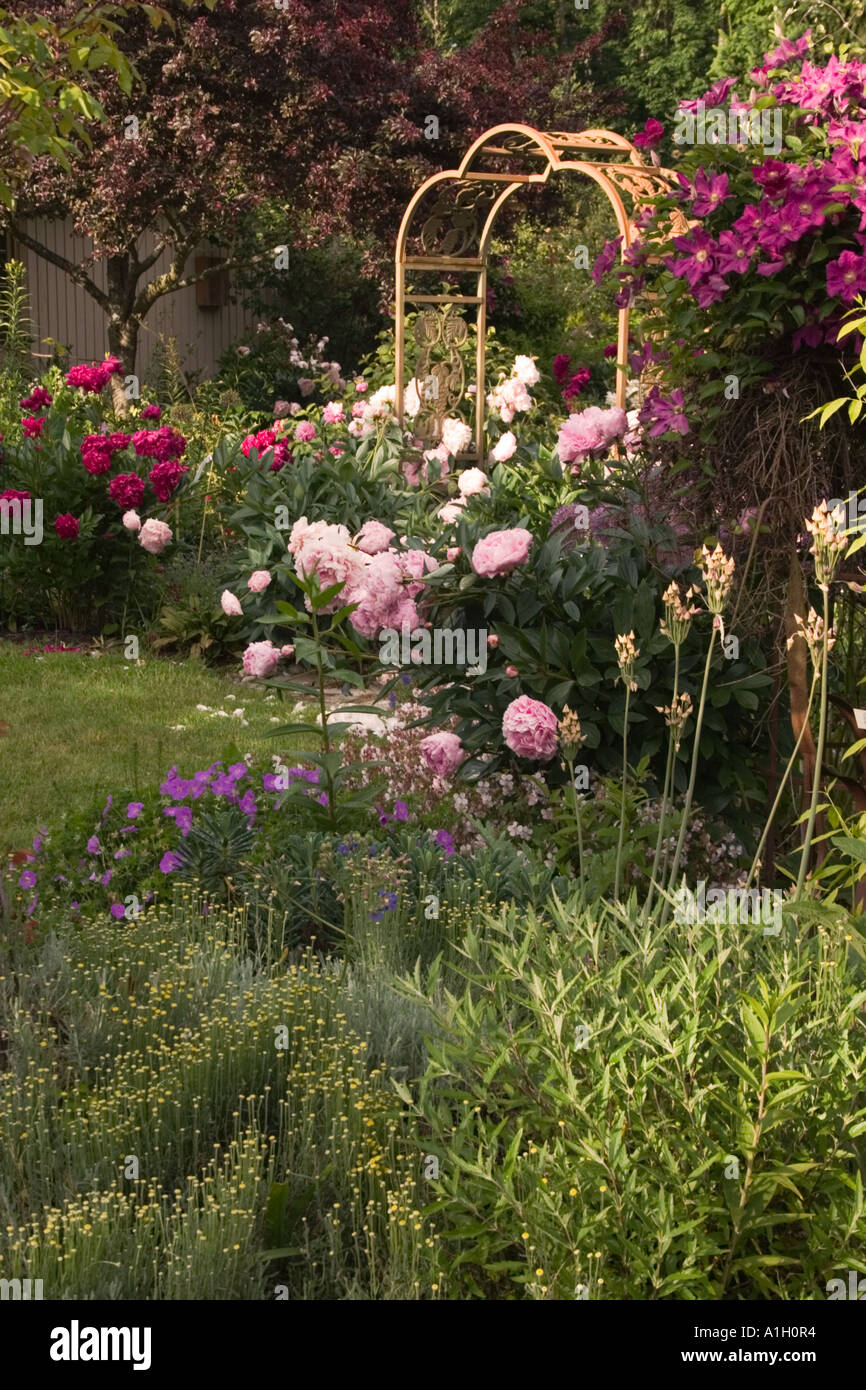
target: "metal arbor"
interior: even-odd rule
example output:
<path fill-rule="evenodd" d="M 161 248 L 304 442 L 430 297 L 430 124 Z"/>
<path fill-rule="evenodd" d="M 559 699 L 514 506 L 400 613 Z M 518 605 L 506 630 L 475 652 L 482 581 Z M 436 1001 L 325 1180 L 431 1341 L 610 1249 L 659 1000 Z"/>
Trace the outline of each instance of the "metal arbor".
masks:
<path fill-rule="evenodd" d="M 443 418 L 458 411 L 469 389 L 460 348 L 469 339 L 469 325 L 460 306 L 475 306 L 476 348 L 475 376 L 474 451 L 467 449 L 460 458 L 482 460 L 486 384 L 485 375 L 488 255 L 496 215 L 509 197 L 525 184 L 545 184 L 553 170 L 573 171 L 587 176 L 603 189 L 614 211 L 624 254 L 637 234 L 622 197 L 629 194 L 633 207 L 669 186 L 674 176 L 667 170 L 646 164 L 638 150 L 623 136 L 607 130 L 544 133 L 524 124 L 503 124 L 490 129 L 472 144 L 458 168 L 434 174 L 414 194 L 401 221 L 396 250 L 396 415 L 402 426 L 406 407 L 406 305 L 422 305 L 413 326 L 415 358 L 411 379 L 421 386 L 412 425 L 417 436 L 432 443 L 440 438 Z M 625 363 L 630 309 L 624 306 L 618 313 L 618 364 Z M 617 366 L 616 402 L 625 406 L 626 370 Z M 474 293 L 449 292 L 466 275 L 475 276 Z M 427 293 L 417 292 L 414 281 L 421 276 L 433 281 Z M 412 273 L 413 283 L 407 287 L 407 271 Z"/>

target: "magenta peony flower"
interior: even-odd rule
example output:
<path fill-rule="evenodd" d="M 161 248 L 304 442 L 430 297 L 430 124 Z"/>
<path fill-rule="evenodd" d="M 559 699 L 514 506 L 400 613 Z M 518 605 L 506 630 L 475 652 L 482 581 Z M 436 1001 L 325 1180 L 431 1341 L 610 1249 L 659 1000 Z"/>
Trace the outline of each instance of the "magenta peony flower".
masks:
<path fill-rule="evenodd" d="M 142 457 L 151 457 L 160 462 L 179 459 L 186 449 L 186 438 L 168 426 L 153 430 L 138 430 L 130 437 L 136 454 Z"/>
<path fill-rule="evenodd" d="M 33 411 L 51 405 L 53 398 L 46 388 L 38 384 L 29 395 L 19 401 L 22 410 Z"/>
<path fill-rule="evenodd" d="M 236 596 L 228 590 L 224 590 L 221 595 L 220 601 L 220 605 L 224 613 L 229 616 L 243 616 L 243 610 L 240 602 Z"/>
<path fill-rule="evenodd" d="M 549 761 L 555 754 L 558 744 L 558 722 L 555 713 L 548 705 L 525 696 L 521 696 L 509 704 L 504 712 L 502 725 L 504 738 L 507 745 L 517 756 L 540 761 Z"/>
<path fill-rule="evenodd" d="M 140 518 L 135 510 L 130 510 L 125 512 L 122 518 L 122 524 L 127 530 L 139 532 L 142 524 Z"/>
<path fill-rule="evenodd" d="M 257 570 L 252 573 L 247 581 L 248 587 L 253 593 L 261 593 L 271 584 L 271 577 L 268 571 L 264 570 Z"/>
<path fill-rule="evenodd" d="M 77 539 L 79 532 L 79 522 L 75 517 L 70 514 L 61 514 L 56 517 L 54 524 L 55 530 L 59 538 L 66 539 Z"/>
<path fill-rule="evenodd" d="M 37 418 L 33 416 L 24 417 L 21 422 L 25 438 L 38 438 L 42 433 L 44 425 L 44 417 Z"/>
<path fill-rule="evenodd" d="M 93 393 L 99 393 L 107 383 L 111 375 L 115 373 L 123 373 L 123 364 L 117 357 L 109 357 L 99 364 L 93 363 L 89 366 L 82 364 L 71 368 L 67 373 L 65 379 L 68 385 Z"/>
<path fill-rule="evenodd" d="M 510 573 L 527 559 L 532 543 L 532 534 L 523 528 L 511 528 L 490 533 L 475 545 L 471 558 L 472 567 L 479 576 L 486 578 L 492 578 Z"/>
<path fill-rule="evenodd" d="M 165 502 L 170 499 L 184 473 L 188 471 L 188 466 L 173 461 L 167 460 L 154 465 L 148 476 L 158 500 Z"/>
<path fill-rule="evenodd" d="M 450 778 L 467 755 L 457 734 L 446 731 L 438 731 L 424 738 L 419 745 L 420 751 L 429 770 L 437 777 Z"/>
<path fill-rule="evenodd" d="M 245 673 L 260 678 L 265 678 L 272 674 L 278 663 L 281 654 L 279 650 L 274 647 L 271 640 L 250 643 L 243 654 L 243 665 Z"/>
<path fill-rule="evenodd" d="M 311 421 L 300 421 L 295 428 L 295 439 L 299 442 L 303 443 L 312 441 L 316 435 L 316 429 L 314 425 Z"/>
<path fill-rule="evenodd" d="M 142 419 L 152 419 L 157 420 L 161 419 L 162 409 L 158 404 L 148 404 L 142 409 L 141 413 Z"/>
<path fill-rule="evenodd" d="M 365 522 L 355 539 L 354 543 L 359 550 L 368 555 L 375 555 L 387 550 L 396 533 L 377 520 L 372 519 Z"/>
<path fill-rule="evenodd" d="M 120 507 L 126 510 L 134 508 L 141 503 L 145 488 L 144 482 L 137 474 L 130 473 L 117 475 L 109 484 L 109 495 Z"/>
<path fill-rule="evenodd" d="M 151 518 L 144 522 L 139 531 L 139 542 L 148 553 L 158 556 L 172 539 L 172 529 L 166 524 L 158 520 Z"/>

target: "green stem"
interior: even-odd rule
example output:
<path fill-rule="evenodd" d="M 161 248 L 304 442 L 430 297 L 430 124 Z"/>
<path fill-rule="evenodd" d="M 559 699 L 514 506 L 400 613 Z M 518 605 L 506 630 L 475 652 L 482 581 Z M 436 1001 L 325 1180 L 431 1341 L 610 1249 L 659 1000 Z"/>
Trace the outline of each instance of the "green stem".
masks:
<path fill-rule="evenodd" d="M 794 897 L 799 897 L 803 889 L 814 832 L 820 788 L 827 724 L 828 690 L 827 692 L 829 639 L 829 585 L 825 583 L 823 594 L 823 618 L 824 622 L 821 667 L 821 694 L 818 739 L 809 814 Z"/>
<path fill-rule="evenodd" d="M 328 715 L 325 697 L 324 670 L 319 628 L 315 608 L 312 609 L 312 628 L 316 649 L 316 667 L 322 734 L 322 742 L 323 752 L 326 759 L 332 750 L 328 730 Z M 326 762 L 325 771 L 326 790 L 328 798 L 328 812 L 332 830 L 336 830 L 333 778 Z"/>
<path fill-rule="evenodd" d="M 576 823 L 578 842 L 579 870 L 579 881 L 582 899 L 584 895 L 584 858 L 581 820 L 576 788 L 574 784 L 574 768 L 572 760 L 567 760 L 572 804 L 572 808 Z"/>
<path fill-rule="evenodd" d="M 748 890 L 758 867 L 760 858 L 786 785 L 808 727 L 810 714 L 815 691 L 819 677 L 818 672 L 814 671 L 803 724 L 787 764 L 755 854 L 744 889 Z"/>
<path fill-rule="evenodd" d="M 623 735 L 623 760 L 620 822 L 615 873 L 614 898 L 616 902 L 619 898 L 621 871 L 621 861 L 624 838 L 627 783 L 627 757 L 628 719 L 630 695 L 630 686 L 626 683 L 626 696 Z"/>
<path fill-rule="evenodd" d="M 674 892 L 681 861 L 696 782 L 700 742 L 711 663 L 717 629 L 714 624 L 707 653 L 695 728 L 690 776 L 676 850 L 668 884 L 669 894 Z M 662 926 L 666 922 L 670 912 L 671 902 L 668 896 L 662 915 Z"/>
<path fill-rule="evenodd" d="M 667 803 L 671 790 L 676 747 L 675 730 L 672 722 L 668 748 L 663 793 L 659 816 L 659 825 L 653 861 L 653 872 L 644 909 L 643 922 L 648 919 L 654 897 L 657 877 L 661 877 L 658 872 L 661 855 L 661 849 L 667 818 Z M 675 665 L 671 709 L 673 715 L 676 710 L 678 697 L 678 684 L 680 657 L 680 645 L 675 643 Z"/>

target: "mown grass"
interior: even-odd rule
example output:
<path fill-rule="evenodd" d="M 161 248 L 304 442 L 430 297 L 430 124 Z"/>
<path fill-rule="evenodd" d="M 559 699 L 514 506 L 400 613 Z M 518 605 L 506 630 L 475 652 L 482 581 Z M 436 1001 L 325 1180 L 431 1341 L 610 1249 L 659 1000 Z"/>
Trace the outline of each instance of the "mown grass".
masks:
<path fill-rule="evenodd" d="M 194 660 L 144 659 L 138 663 L 125 660 L 122 654 L 54 653 L 26 656 L 18 644 L 0 641 L 0 731 L 7 725 L 0 751 L 0 850 L 27 848 L 35 831 L 70 808 L 85 808 L 122 785 L 138 791 L 154 785 L 175 762 L 186 774 L 219 758 L 231 742 L 241 751 L 268 754 L 276 750 L 264 737 L 282 708 L 270 691 L 240 684 L 232 672 L 215 671 Z M 223 717 L 195 708 L 198 704 L 227 711 Z M 242 708 L 244 721 L 230 712 Z"/>

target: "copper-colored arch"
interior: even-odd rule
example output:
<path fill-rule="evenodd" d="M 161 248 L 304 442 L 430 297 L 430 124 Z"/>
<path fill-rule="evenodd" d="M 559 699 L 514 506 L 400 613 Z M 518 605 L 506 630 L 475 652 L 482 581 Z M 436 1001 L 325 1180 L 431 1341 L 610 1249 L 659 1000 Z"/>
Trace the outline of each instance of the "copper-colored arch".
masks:
<path fill-rule="evenodd" d="M 629 170 L 629 182 L 636 182 L 638 191 L 628 190 L 635 202 L 642 187 L 646 193 L 671 182 L 671 172 L 646 164 L 636 147 L 618 132 L 596 129 L 579 132 L 542 132 L 521 123 L 505 123 L 491 128 L 472 143 L 457 168 L 431 175 L 413 194 L 402 218 L 396 243 L 395 410 L 401 426 L 404 419 L 406 269 L 441 270 L 447 273 L 477 273 L 476 295 L 467 297 L 477 306 L 475 444 L 475 459 L 482 461 L 485 391 L 487 261 L 493 226 L 501 207 L 524 184 L 545 184 L 554 170 L 582 173 L 603 189 L 614 212 L 622 241 L 621 256 L 626 252 L 636 233 L 619 189 L 610 175 L 617 169 Z M 406 255 L 406 246 L 414 214 L 431 189 L 449 181 L 466 186 L 476 183 L 489 185 L 492 203 L 478 237 L 477 256 Z M 545 160 L 538 172 L 497 172 L 473 169 L 473 162 L 486 151 L 503 159 L 511 155 L 522 161 L 527 155 Z M 625 364 L 628 343 L 629 309 L 623 306 L 618 312 L 616 403 L 625 408 L 627 375 Z M 495 144 L 497 137 L 523 136 L 528 143 L 518 152 Z M 600 160 L 569 157 L 578 152 L 594 151 L 606 157 Z M 622 152 L 628 158 L 610 159 L 610 155 Z M 505 185 L 496 196 L 496 186 Z M 444 296 L 434 302 L 447 302 Z"/>

